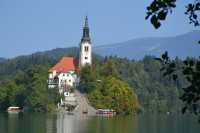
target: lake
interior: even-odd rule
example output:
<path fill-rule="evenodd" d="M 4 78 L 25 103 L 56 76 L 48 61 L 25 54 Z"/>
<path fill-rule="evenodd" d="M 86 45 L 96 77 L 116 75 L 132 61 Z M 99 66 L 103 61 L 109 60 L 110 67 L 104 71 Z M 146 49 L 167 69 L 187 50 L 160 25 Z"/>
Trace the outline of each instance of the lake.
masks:
<path fill-rule="evenodd" d="M 119 116 L 111 118 L 99 117 L 85 117 L 87 116 L 77 117 L 72 115 L 62 114 L 31 113 L 14 114 L 0 113 L 0 133 L 200 133 L 200 124 L 197 123 L 197 119 L 193 117 L 189 116 L 177 115 L 171 115 L 157 114 L 159 115 L 151 114 L 143 114 L 135 116 Z"/>

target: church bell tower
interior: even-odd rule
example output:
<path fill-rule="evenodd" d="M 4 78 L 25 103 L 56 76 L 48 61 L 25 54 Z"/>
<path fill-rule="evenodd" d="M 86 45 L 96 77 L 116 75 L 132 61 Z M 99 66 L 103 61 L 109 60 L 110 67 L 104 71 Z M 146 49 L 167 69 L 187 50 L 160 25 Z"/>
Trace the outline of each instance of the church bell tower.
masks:
<path fill-rule="evenodd" d="M 91 41 L 89 31 L 88 18 L 86 15 L 85 19 L 85 23 L 83 29 L 83 33 L 80 44 L 79 53 L 79 67 L 82 67 L 86 65 L 86 64 L 91 65 L 92 63 L 92 52 Z"/>

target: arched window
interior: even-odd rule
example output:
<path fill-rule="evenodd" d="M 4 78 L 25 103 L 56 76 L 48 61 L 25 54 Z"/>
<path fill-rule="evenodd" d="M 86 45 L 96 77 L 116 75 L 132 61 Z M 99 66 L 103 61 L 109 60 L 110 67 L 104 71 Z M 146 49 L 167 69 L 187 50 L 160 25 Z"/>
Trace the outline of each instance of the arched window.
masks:
<path fill-rule="evenodd" d="M 85 46 L 85 52 L 88 52 L 89 51 L 89 47 L 87 46 Z"/>

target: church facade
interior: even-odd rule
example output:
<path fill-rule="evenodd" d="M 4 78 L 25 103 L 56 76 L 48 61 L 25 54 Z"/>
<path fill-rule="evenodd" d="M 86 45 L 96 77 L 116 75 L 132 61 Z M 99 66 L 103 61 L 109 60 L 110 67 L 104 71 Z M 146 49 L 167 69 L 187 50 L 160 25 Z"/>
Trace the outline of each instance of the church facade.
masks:
<path fill-rule="evenodd" d="M 92 46 L 90 37 L 90 33 L 87 16 L 86 16 L 84 25 L 83 29 L 83 33 L 79 46 L 79 56 L 77 57 L 62 57 L 62 59 L 56 64 L 51 68 L 49 70 L 48 87 L 49 89 L 58 88 L 61 95 L 62 92 L 64 95 L 65 96 L 69 96 L 70 94 L 71 88 L 75 88 L 78 85 L 79 81 L 78 73 L 82 66 L 83 68 L 86 64 L 91 65 L 92 63 Z"/>

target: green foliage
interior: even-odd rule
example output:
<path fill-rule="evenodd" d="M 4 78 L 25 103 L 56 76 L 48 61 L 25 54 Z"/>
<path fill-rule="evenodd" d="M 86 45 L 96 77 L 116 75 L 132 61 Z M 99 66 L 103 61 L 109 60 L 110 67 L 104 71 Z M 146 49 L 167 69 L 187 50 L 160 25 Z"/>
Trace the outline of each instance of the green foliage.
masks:
<path fill-rule="evenodd" d="M 113 60 L 111 59 L 107 59 L 109 60 L 105 60 L 102 70 L 102 73 L 101 74 L 106 77 L 109 76 L 118 77 L 118 75 L 116 67 Z"/>
<path fill-rule="evenodd" d="M 48 68 L 41 66 L 33 66 L 27 70 L 28 77 L 30 77 L 30 79 L 28 80 L 32 81 L 28 84 L 29 88 L 28 95 L 29 95 L 26 100 L 27 106 L 36 111 L 46 111 L 47 96 L 47 89 L 46 85 L 47 75 L 48 74 L 47 72 Z"/>
<path fill-rule="evenodd" d="M 162 21 L 166 19 L 168 12 L 172 12 L 172 9 L 176 7 L 176 0 L 152 0 L 154 1 L 150 4 L 151 5 L 147 7 L 147 14 L 146 19 L 148 19 L 151 15 L 151 19 L 150 20 L 154 27 L 157 29 L 161 26 L 161 22 L 159 21 Z"/>
<path fill-rule="evenodd" d="M 187 84 L 186 79 L 182 78 L 176 81 L 174 81 L 172 77 L 163 77 L 163 72 L 159 71 L 165 66 L 158 60 L 151 56 L 146 56 L 142 61 L 138 61 L 130 60 L 124 58 L 110 57 L 106 57 L 105 60 L 100 61 L 96 62 L 94 66 L 91 67 L 87 66 L 84 68 L 82 68 L 81 75 L 81 80 L 80 87 L 84 92 L 88 93 L 89 101 L 97 108 L 112 108 L 116 109 L 119 113 L 125 113 L 126 111 L 122 109 L 118 109 L 119 107 L 116 103 L 121 104 L 120 99 L 113 99 L 113 93 L 111 92 L 118 91 L 123 91 L 123 89 L 120 89 L 121 82 L 127 82 L 130 87 L 127 87 L 122 83 L 125 87 L 123 88 L 130 88 L 137 94 L 138 100 L 140 104 L 140 108 L 144 111 L 159 112 L 176 112 L 180 111 L 181 106 L 181 102 L 179 98 L 181 92 L 181 88 Z M 175 61 L 176 65 L 180 68 L 183 66 L 183 62 L 177 58 Z M 179 77 L 183 77 L 182 73 L 178 73 Z M 124 106 L 120 105 L 122 107 Z"/>
<path fill-rule="evenodd" d="M 48 75 L 47 70 L 48 70 L 48 66 L 44 65 L 33 65 L 28 68 L 25 72 L 19 71 L 16 75 L 14 79 L 7 81 L 4 83 L 0 85 L 0 108 L 5 110 L 7 107 L 12 106 L 27 107 L 31 110 L 36 111 L 52 111 L 53 107 L 57 103 L 58 97 L 57 99 L 58 95 L 54 92 L 52 94 L 51 90 L 47 90 L 47 85 L 46 83 Z"/>
<path fill-rule="evenodd" d="M 47 79 L 49 66 L 51 66 L 57 62 L 62 56 L 69 55 L 77 55 L 79 49 L 74 47 L 74 48 L 59 49 L 55 49 L 51 51 L 41 52 L 26 56 L 21 56 L 11 59 L 0 59 L 0 109 L 4 110 L 9 106 L 14 106 L 27 107 L 31 110 L 36 111 L 50 111 L 54 110 L 59 98 L 57 90 L 47 90 Z"/>
<path fill-rule="evenodd" d="M 170 76 L 175 77 L 177 77 L 172 79 L 175 81 L 179 80 L 182 76 L 178 75 L 178 72 L 181 72 L 184 76 L 187 81 L 187 85 L 183 87 L 182 86 L 183 92 L 183 93 L 180 98 L 183 102 L 184 103 L 184 107 L 182 108 L 182 112 L 184 113 L 187 111 L 189 111 L 200 117 L 200 95 L 200 59 L 188 58 L 184 61 L 183 62 L 182 67 L 179 67 L 177 63 L 173 60 L 170 60 L 167 54 L 164 54 L 160 60 L 163 64 L 164 67 L 163 67 L 162 71 L 164 71 L 164 76 L 166 76 L 170 77 Z"/>
<path fill-rule="evenodd" d="M 8 105 L 9 106 L 19 105 L 17 106 L 19 106 L 23 104 L 23 94 L 24 88 L 23 86 L 19 86 L 13 81 L 8 81 L 3 85 L 4 86 L 0 88 L 0 109 L 6 109 Z"/>
<path fill-rule="evenodd" d="M 108 108 L 116 110 L 117 113 L 122 114 L 128 114 L 132 113 L 138 109 L 139 107 L 139 105 L 138 100 L 136 94 L 132 91 L 134 90 L 130 88 L 128 84 L 121 80 L 111 76 L 109 76 L 101 82 L 95 90 L 96 91 L 91 92 L 88 97 L 91 103 L 97 108 Z"/>
<path fill-rule="evenodd" d="M 116 67 L 115 69 L 117 70 L 118 76 L 122 80 L 127 82 L 137 95 L 138 97 L 139 102 L 144 111 L 161 112 L 168 112 L 166 111 L 174 112 L 178 112 L 181 107 L 179 96 L 181 92 L 180 88 L 186 84 L 187 84 L 185 80 L 181 79 L 176 82 L 175 82 L 169 77 L 165 77 L 161 76 L 164 74 L 159 70 L 163 67 L 161 62 L 157 60 L 156 61 L 155 57 L 150 56 L 146 56 L 142 61 L 133 61 L 123 58 L 111 57 L 106 60 L 112 60 L 112 61 Z M 177 63 L 181 66 L 182 62 L 181 60 L 177 59 Z M 172 99 L 171 101 L 172 97 L 173 95 L 173 101 Z"/>
<path fill-rule="evenodd" d="M 147 14 L 146 18 L 147 20 L 150 16 L 151 18 L 150 20 L 152 24 L 157 30 L 161 25 L 161 21 L 164 21 L 166 18 L 169 12 L 172 13 L 172 9 L 176 7 L 176 0 L 153 0 L 151 4 L 147 7 Z M 194 26 L 199 26 L 198 14 L 200 10 L 200 0 L 194 0 L 194 3 L 188 3 L 187 7 L 186 5 L 186 10 L 185 14 L 189 16 L 188 17 L 190 22 L 190 24 L 194 24 Z"/>
<path fill-rule="evenodd" d="M 187 85 L 185 87 L 181 87 L 183 88 L 183 95 L 180 97 L 184 104 L 185 105 L 181 112 L 185 113 L 188 110 L 196 115 L 198 115 L 200 119 L 200 87 L 199 89 L 200 83 L 200 59 L 186 59 L 186 61 L 184 61 L 184 65 L 180 66 L 176 61 L 171 61 L 169 58 L 167 53 L 166 53 L 164 54 L 163 54 L 161 59 L 159 59 L 163 64 L 163 68 L 161 68 L 161 71 L 164 71 L 164 76 L 171 77 L 177 83 L 177 87 L 179 87 L 178 85 L 178 81 L 184 81 L 182 80 L 183 74 L 187 81 Z M 161 25 L 160 20 L 165 20 L 166 17 L 168 13 L 168 11 L 172 11 L 173 10 L 171 9 L 176 7 L 176 3 L 175 5 L 176 0 L 153 0 L 153 2 L 147 8 L 147 14 L 146 19 L 148 19 L 151 15 L 151 22 L 156 29 L 160 27 Z M 198 26 L 200 25 L 198 16 L 200 11 L 200 0 L 194 0 L 194 2 L 192 3 L 188 3 L 185 14 L 188 15 L 189 20 L 190 24 L 194 24 L 194 26 Z M 180 73 L 182 73 L 182 76 L 180 76 Z M 200 40 L 198 43 L 200 44 Z"/>
<path fill-rule="evenodd" d="M 189 16 L 189 18 L 190 24 L 194 24 L 194 26 L 199 26 L 200 24 L 198 18 L 198 14 L 200 11 L 200 0 L 195 0 L 195 2 L 193 3 L 189 3 L 186 7 L 187 10 L 186 10 L 185 14 Z"/>
<path fill-rule="evenodd" d="M 150 56 L 146 56 L 143 60 L 139 61 L 129 60 L 125 58 L 107 57 L 104 59 L 98 56 L 94 56 L 93 65 L 92 67 L 87 66 L 81 69 L 80 75 L 81 79 L 79 89 L 87 93 L 91 102 L 95 107 L 99 108 L 103 108 L 110 107 L 108 101 L 114 101 L 111 97 L 112 95 L 109 91 L 112 87 L 105 91 L 103 85 L 107 87 L 107 81 L 116 81 L 120 84 L 118 80 L 128 84 L 133 91 L 137 95 L 140 106 L 144 111 L 154 111 L 164 112 L 168 111 L 173 112 L 177 112 L 181 107 L 179 98 L 182 88 L 188 84 L 181 73 L 181 72 L 178 73 L 179 77 L 175 82 L 171 76 L 162 77 L 163 73 L 159 70 L 164 66 L 159 60 L 155 60 L 155 58 Z M 60 58 L 60 55 L 64 54 L 64 52 L 55 56 L 50 53 L 46 54 L 39 53 L 36 55 L 19 57 L 1 62 L 0 65 L 0 108 L 5 109 L 9 106 L 14 106 L 27 107 L 32 110 L 37 111 L 47 111 L 54 110 L 59 98 L 56 90 L 48 90 L 46 89 L 47 72 L 48 68 Z M 183 66 L 183 61 L 177 59 L 173 62 L 180 68 L 184 67 Z M 106 102 L 102 100 L 106 98 Z M 114 109 L 114 102 L 112 106 Z M 53 58 L 52 61 L 49 57 Z M 117 80 L 111 80 L 112 78 Z M 123 111 L 124 113 L 127 111 Z"/>
<path fill-rule="evenodd" d="M 23 71 L 33 65 L 48 65 L 52 66 L 54 64 L 61 58 L 64 56 L 76 56 L 78 53 L 78 49 L 77 47 L 74 47 L 70 48 L 59 48 L 51 50 L 52 51 L 38 52 L 30 55 L 24 56 L 19 56 L 12 59 L 6 59 L 2 61 L 0 61 L 0 81 L 6 78 L 8 79 L 12 78 L 12 76 L 17 74 L 18 71 Z"/>
<path fill-rule="evenodd" d="M 80 89 L 83 93 L 84 92 L 88 93 L 92 91 L 96 88 L 97 76 L 96 77 L 95 73 L 96 75 L 95 70 L 91 69 L 93 68 L 89 66 L 86 66 L 81 69 L 80 78 L 79 91 Z"/>
<path fill-rule="evenodd" d="M 189 83 L 189 85 L 187 87 L 183 88 L 184 92 L 182 96 L 181 95 L 181 100 L 183 101 L 185 106 L 182 111 L 183 111 L 183 113 L 187 110 L 191 111 L 192 112 L 196 115 L 199 115 L 200 118 L 200 59 L 195 60 L 193 59 L 188 59 L 184 62 L 185 64 L 185 66 L 182 71 L 186 78 Z"/>
<path fill-rule="evenodd" d="M 145 19 L 150 19 L 151 24 L 157 29 L 161 26 L 161 21 L 162 21 L 166 20 L 168 13 L 172 13 L 172 9 L 176 8 L 176 4 L 177 0 L 153 0 L 149 6 L 147 8 L 147 14 Z M 188 17 L 189 19 L 189 23 L 194 25 L 195 27 L 200 26 L 199 18 L 200 8 L 200 0 L 193 0 L 194 2 L 192 3 L 188 2 L 187 6 L 186 4 L 186 9 L 185 13 Z M 200 40 L 198 43 L 200 44 Z"/>
<path fill-rule="evenodd" d="M 90 102 L 94 107 L 99 108 L 109 108 L 113 109 L 117 111 L 117 113 L 124 114 L 128 114 L 132 113 L 138 109 L 139 105 L 139 103 L 136 94 L 132 91 L 134 90 L 129 87 L 129 85 L 120 79 L 115 65 L 114 60 L 110 59 L 106 60 L 103 61 L 105 62 L 96 62 L 94 66 L 86 66 L 81 69 L 79 89 L 88 94 L 88 97 Z"/>

